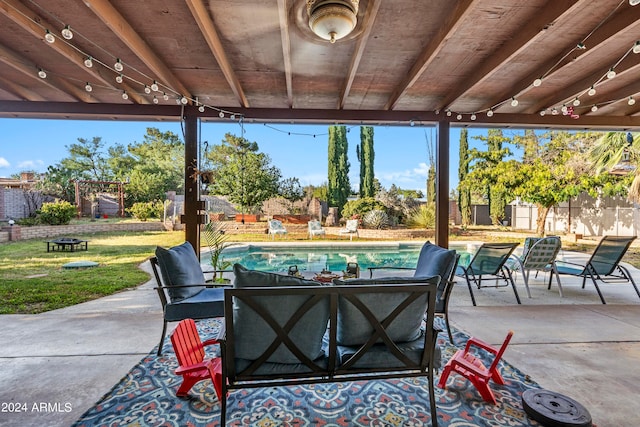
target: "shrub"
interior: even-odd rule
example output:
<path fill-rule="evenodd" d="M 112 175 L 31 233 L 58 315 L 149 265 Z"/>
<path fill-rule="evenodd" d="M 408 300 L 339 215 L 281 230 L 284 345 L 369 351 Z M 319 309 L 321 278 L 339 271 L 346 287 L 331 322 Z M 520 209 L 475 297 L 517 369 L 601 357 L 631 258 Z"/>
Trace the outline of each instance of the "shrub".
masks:
<path fill-rule="evenodd" d="M 77 215 L 76 207 L 67 201 L 55 201 L 57 202 L 43 203 L 41 207 L 37 212 L 39 222 L 43 224 L 54 225 L 64 225 L 69 224 L 71 220 Z"/>
<path fill-rule="evenodd" d="M 342 217 L 344 218 L 361 217 L 365 214 L 373 210 L 380 210 L 384 211 L 386 210 L 385 206 L 382 202 L 378 201 L 372 197 L 366 197 L 347 202 L 344 206 L 342 212 Z"/>
<path fill-rule="evenodd" d="M 366 213 L 363 217 L 363 225 L 368 228 L 381 229 L 389 225 L 389 218 L 387 213 L 381 210 L 373 210 Z"/>
<path fill-rule="evenodd" d="M 435 203 L 427 203 L 429 204 L 422 205 L 416 209 L 412 211 L 407 220 L 407 225 L 411 227 L 420 228 L 435 228 Z"/>
<path fill-rule="evenodd" d="M 149 202 L 139 202 L 135 203 L 130 207 L 125 210 L 132 215 L 136 219 L 142 221 L 146 221 L 150 218 L 160 218 L 163 212 L 163 203 L 159 201 L 153 201 Z"/>

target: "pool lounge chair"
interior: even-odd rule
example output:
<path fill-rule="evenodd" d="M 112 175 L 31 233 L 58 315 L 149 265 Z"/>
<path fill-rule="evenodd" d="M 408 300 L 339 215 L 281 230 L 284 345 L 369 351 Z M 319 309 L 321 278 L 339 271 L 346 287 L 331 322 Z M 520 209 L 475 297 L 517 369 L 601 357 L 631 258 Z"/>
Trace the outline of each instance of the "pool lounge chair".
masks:
<path fill-rule="evenodd" d="M 531 271 L 536 271 L 536 276 L 539 271 L 548 272 L 552 271 L 556 274 L 556 278 L 561 298 L 563 295 L 562 288 L 557 269 L 556 258 L 561 248 L 561 239 L 555 235 L 542 238 L 529 237 L 525 239 L 523 253 L 520 257 L 512 253 L 511 257 L 514 262 L 510 263 L 510 267 L 513 273 L 520 271 L 522 274 L 526 290 L 529 298 L 532 298 L 528 284 Z M 551 284 L 552 274 L 549 277 L 548 287 L 550 288 Z"/>
<path fill-rule="evenodd" d="M 269 227 L 268 234 L 271 235 L 272 239 L 274 239 L 276 235 L 281 234 L 279 235 L 284 235 L 288 234 L 286 229 L 283 225 L 281 221 L 272 219 L 273 220 L 269 220 Z"/>
<path fill-rule="evenodd" d="M 586 288 L 585 287 L 587 277 L 591 279 L 601 300 L 602 304 L 606 304 L 605 300 L 599 287 L 597 282 L 600 281 L 604 283 L 619 283 L 630 282 L 640 298 L 640 292 L 628 269 L 620 264 L 623 257 L 636 237 L 612 236 L 604 236 L 595 249 L 587 263 L 583 265 L 561 261 L 557 261 L 557 270 L 556 274 L 563 274 L 582 277 L 582 288 Z"/>
<path fill-rule="evenodd" d="M 476 303 L 472 288 L 472 283 L 479 289 L 483 287 L 502 287 L 511 285 L 515 295 L 518 305 L 521 303 L 510 269 L 505 264 L 519 243 L 484 243 L 478 249 L 467 266 L 462 265 L 458 265 L 456 275 L 465 278 L 469 290 L 473 305 L 476 306 Z M 482 285 L 487 281 L 493 281 L 494 285 Z M 505 282 L 500 285 L 500 281 Z"/>
<path fill-rule="evenodd" d="M 340 235 L 347 234 L 349 235 L 351 241 L 354 234 L 358 237 L 359 237 L 358 228 L 358 221 L 357 219 L 353 219 L 351 220 L 347 220 L 346 223 L 345 228 L 344 228 L 338 231 Z"/>
<path fill-rule="evenodd" d="M 325 235 L 325 231 L 320 222 L 320 221 L 316 220 L 312 220 L 308 222 L 308 231 L 309 239 L 311 239 L 315 236 L 323 236 Z"/>

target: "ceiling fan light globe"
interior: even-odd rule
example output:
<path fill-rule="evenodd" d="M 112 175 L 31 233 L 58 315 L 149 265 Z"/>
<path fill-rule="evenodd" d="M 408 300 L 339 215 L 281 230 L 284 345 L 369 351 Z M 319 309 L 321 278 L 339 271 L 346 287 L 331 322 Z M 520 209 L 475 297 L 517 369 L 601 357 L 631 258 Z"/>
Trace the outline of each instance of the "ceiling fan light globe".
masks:
<path fill-rule="evenodd" d="M 309 25 L 312 31 L 319 37 L 332 43 L 348 35 L 355 29 L 357 22 L 357 2 L 354 7 L 352 2 L 344 1 L 326 1 L 321 0 L 308 3 Z"/>

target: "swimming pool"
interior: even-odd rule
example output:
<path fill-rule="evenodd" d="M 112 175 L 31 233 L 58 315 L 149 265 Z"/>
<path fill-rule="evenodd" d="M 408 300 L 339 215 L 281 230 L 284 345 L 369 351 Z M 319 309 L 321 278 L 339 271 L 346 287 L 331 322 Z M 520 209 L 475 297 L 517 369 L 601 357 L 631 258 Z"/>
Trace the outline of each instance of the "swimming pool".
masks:
<path fill-rule="evenodd" d="M 280 272 L 287 272 L 290 266 L 295 265 L 301 270 L 318 272 L 324 269 L 332 271 L 341 271 L 346 269 L 347 263 L 357 262 L 361 270 L 371 267 L 378 267 L 389 266 L 415 268 L 421 247 L 423 243 L 391 244 L 361 244 L 331 245 L 301 244 L 291 245 L 271 245 L 267 244 L 235 246 L 225 249 L 222 256 L 226 262 L 238 263 L 249 269 Z M 463 252 L 468 251 L 468 245 L 458 245 L 452 244 L 450 248 Z"/>

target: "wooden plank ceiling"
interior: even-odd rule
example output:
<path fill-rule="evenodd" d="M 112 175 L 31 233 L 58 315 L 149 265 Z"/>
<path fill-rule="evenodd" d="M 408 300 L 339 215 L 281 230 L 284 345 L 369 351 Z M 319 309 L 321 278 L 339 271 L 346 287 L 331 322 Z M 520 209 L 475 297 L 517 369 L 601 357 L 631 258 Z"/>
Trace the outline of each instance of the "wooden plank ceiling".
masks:
<path fill-rule="evenodd" d="M 470 125 L 524 125 L 558 127 L 640 129 L 640 92 L 640 7 L 627 0 L 360 0 L 357 26 L 349 36 L 332 44 L 310 32 L 305 0 L 0 0 L 0 117 L 142 118 L 174 121 L 186 112 L 210 121 L 242 118 L 247 121 L 407 123 L 444 121 Z M 74 37 L 66 40 L 60 31 L 68 25 Z M 56 39 L 52 44 L 44 40 L 47 32 Z M 613 69 L 615 78 L 606 77 Z M 84 65 L 90 57 L 92 67 Z"/>

